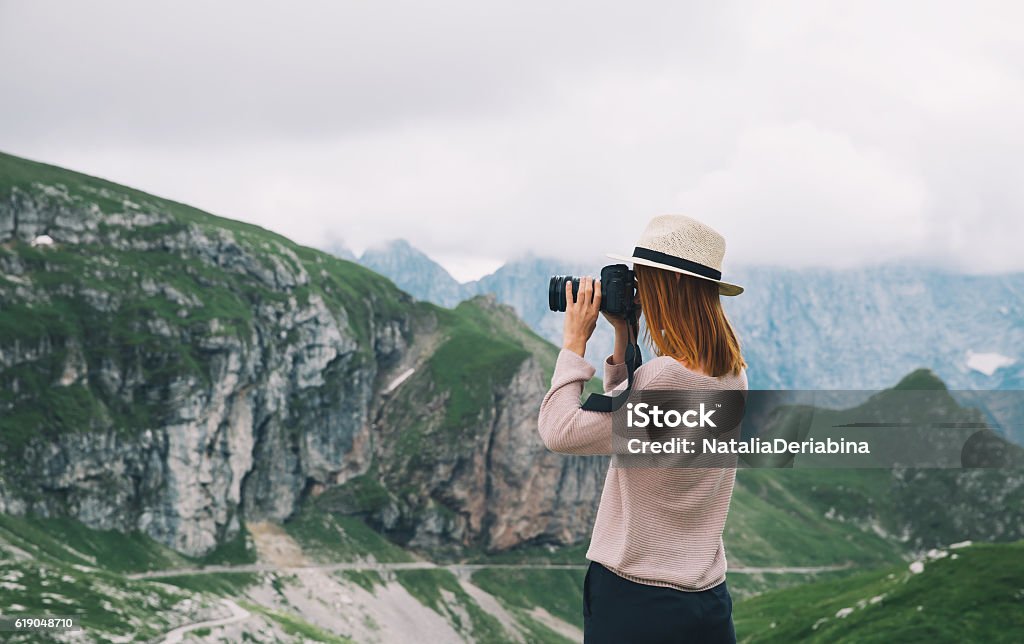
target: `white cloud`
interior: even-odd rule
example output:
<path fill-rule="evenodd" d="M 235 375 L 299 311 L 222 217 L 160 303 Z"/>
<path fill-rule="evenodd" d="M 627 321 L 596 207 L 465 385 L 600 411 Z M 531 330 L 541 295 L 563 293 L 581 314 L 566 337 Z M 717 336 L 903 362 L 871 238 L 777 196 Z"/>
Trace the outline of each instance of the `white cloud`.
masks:
<path fill-rule="evenodd" d="M 740 134 L 735 155 L 726 166 L 703 175 L 692 189 L 682 191 L 676 200 L 682 212 L 715 213 L 716 225 L 728 235 L 730 255 L 746 263 L 776 263 L 794 266 L 832 265 L 845 267 L 898 259 L 909 253 L 918 253 L 928 233 L 927 188 L 923 179 L 900 159 L 888 156 L 884 150 L 854 144 L 847 135 L 822 130 L 805 121 L 793 124 L 764 127 Z"/>
<path fill-rule="evenodd" d="M 0 149 L 73 167 L 275 229 L 309 245 L 341 237 L 355 251 L 391 237 L 405 237 L 464 277 L 526 250 L 600 263 L 605 250 L 629 250 L 648 216 L 673 210 L 703 218 L 728 236 L 728 263 L 844 266 L 905 258 L 976 270 L 1024 269 L 1018 241 L 1024 237 L 1024 42 L 1017 35 L 1024 8 L 1016 3 L 606 3 L 276 3 L 63 3 L 0 3 Z"/>

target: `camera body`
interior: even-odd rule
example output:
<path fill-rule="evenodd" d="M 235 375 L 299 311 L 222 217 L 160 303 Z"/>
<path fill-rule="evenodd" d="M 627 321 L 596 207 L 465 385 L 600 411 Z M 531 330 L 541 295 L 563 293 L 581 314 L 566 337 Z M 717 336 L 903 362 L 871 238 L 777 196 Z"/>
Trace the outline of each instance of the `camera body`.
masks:
<path fill-rule="evenodd" d="M 602 294 L 600 310 L 610 315 L 627 319 L 633 317 L 635 310 L 635 299 L 636 289 L 634 272 L 624 264 L 616 264 L 603 267 L 600 276 Z M 580 278 L 569 275 L 552 276 L 549 283 L 549 307 L 551 311 L 562 312 L 566 311 L 566 282 L 572 282 L 573 302 L 578 295 Z"/>

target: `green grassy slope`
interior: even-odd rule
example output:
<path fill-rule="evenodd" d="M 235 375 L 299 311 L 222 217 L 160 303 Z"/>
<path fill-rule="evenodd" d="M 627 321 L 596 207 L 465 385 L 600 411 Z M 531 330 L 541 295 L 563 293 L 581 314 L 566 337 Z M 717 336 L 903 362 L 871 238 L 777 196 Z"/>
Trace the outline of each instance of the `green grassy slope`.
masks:
<path fill-rule="evenodd" d="M 897 561 L 906 548 L 896 539 L 883 537 L 871 529 L 871 517 L 889 512 L 887 506 L 880 507 L 889 491 L 891 473 L 881 470 L 779 470 L 739 470 L 724 537 L 731 564 L 742 566 L 800 566 L 835 565 L 850 562 L 870 565 Z M 837 506 L 844 508 L 857 506 L 858 521 L 838 520 L 834 511 Z"/>
<path fill-rule="evenodd" d="M 1015 641 L 1011 634 L 1024 632 L 1024 541 L 1010 544 L 984 544 L 948 551 L 948 556 L 924 563 L 924 572 L 912 575 L 906 562 L 881 568 L 858 567 L 810 584 L 806 575 L 755 576 L 730 573 L 729 582 L 736 601 L 735 619 L 741 641 L 987 641 Z M 8 584 L 0 587 L 0 605 L 10 614 L 83 614 L 96 628 L 109 633 L 157 634 L 174 626 L 152 613 L 170 613 L 174 604 L 197 594 L 239 598 L 247 585 L 259 582 L 257 574 L 243 573 L 165 578 L 159 583 L 128 580 L 121 572 L 202 564 L 169 551 L 143 536 L 91 530 L 68 520 L 29 519 L 0 515 L 0 575 Z M 500 600 L 532 642 L 565 642 L 564 638 L 542 624 L 531 613 L 538 607 L 579 628 L 583 570 L 553 570 L 486 568 L 472 573 L 471 582 Z M 355 519 L 306 514 L 285 526 L 307 552 L 322 561 L 407 561 L 413 558 Z M 450 571 L 431 570 L 396 572 L 395 578 L 410 594 L 477 641 L 507 641 L 501 626 L 461 589 Z M 580 547 L 562 550 L 530 548 L 497 557 L 504 563 L 516 556 L 537 562 L 576 562 L 582 555 Z M 337 573 L 372 592 L 386 582 L 377 573 Z M 309 626 L 293 615 L 280 614 L 281 619 L 297 634 Z M 768 591 L 745 599 L 750 590 Z M 835 615 L 846 608 L 853 608 L 844 618 Z"/>
<path fill-rule="evenodd" d="M 0 275 L 0 349 L 41 346 L 38 356 L 0 369 L 0 487 L 19 490 L 19 481 L 31 480 L 17 455 L 30 439 L 101 430 L 132 434 L 163 425 L 174 403 L 166 393 L 185 380 L 207 384 L 221 366 L 207 344 L 230 340 L 248 346 L 260 338 L 264 353 L 273 353 L 296 339 L 273 328 L 273 317 L 257 313 L 273 303 L 278 309 L 302 306 L 317 296 L 348 326 L 359 346 L 347 369 L 325 369 L 323 395 L 296 395 L 290 403 L 288 424 L 299 432 L 305 412 L 315 413 L 351 369 L 377 360 L 371 329 L 393 322 L 406 333 L 405 342 L 437 342 L 429 348 L 426 363 L 407 386 L 392 397 L 392 403 L 418 413 L 422 406 L 442 407 L 438 423 L 409 422 L 396 438 L 394 468 L 416 469 L 479 432 L 480 423 L 513 373 L 530 357 L 548 375 L 558 351 L 527 328 L 510 310 L 481 297 L 450 310 L 414 300 L 385 278 L 358 265 L 300 245 L 260 227 L 211 215 L 195 208 L 72 171 L 0 153 L 0 202 L 33 195 L 56 208 L 67 208 L 97 227 L 98 242 L 67 242 L 55 231 L 56 245 L 37 248 L 17 238 L 0 244 L 0 263 L 19 267 L 12 279 Z M 397 495 L 410 496 L 399 475 L 386 482 L 378 477 L 384 468 L 377 469 L 348 485 L 349 508 L 366 515 Z M 57 386 L 73 348 L 80 350 L 84 376 L 69 386 Z M 105 372 L 123 373 L 133 391 L 117 391 L 101 376 Z M 283 266 L 286 274 L 308 276 L 308 282 L 274 283 Z M 459 511 L 437 502 L 430 512 Z M 134 216 L 140 221 L 130 226 L 115 223 Z M 402 510 L 422 512 L 412 500 Z M 27 495 L 40 493 L 34 488 L 20 491 Z"/>
<path fill-rule="evenodd" d="M 185 205 L 79 173 L 0 153 L 0 200 L 8 200 L 15 191 L 32 195 L 56 187 L 69 207 L 102 212 L 97 231 L 104 243 L 61 244 L 39 249 L 16 239 L 0 245 L 0 261 L 11 261 L 25 269 L 19 278 L 0 277 L 0 344 L 28 347 L 44 344 L 50 349 L 38 359 L 0 370 L 0 450 L 16 451 L 30 437 L 111 427 L 128 433 L 155 426 L 167 411 L 160 397 L 139 396 L 132 400 L 106 392 L 91 381 L 64 387 L 53 387 L 66 363 L 68 343 L 78 345 L 91 375 L 107 363 L 136 367 L 147 387 L 157 391 L 183 376 L 209 380 L 209 353 L 197 342 L 180 342 L 182 336 L 231 336 L 248 345 L 253 336 L 253 312 L 265 303 L 306 304 L 313 295 L 321 296 L 329 309 L 345 317 L 364 354 L 370 351 L 370 323 L 429 313 L 385 278 L 360 266 L 307 247 L 259 227 L 216 216 Z M 224 245 L 226 257 L 248 256 L 270 275 L 280 266 L 294 272 L 304 268 L 310 281 L 285 288 L 273 288 L 244 268 L 215 265 L 185 241 L 182 253 L 166 247 L 165 240 L 189 240 L 194 233 Z M 125 215 L 154 215 L 160 222 L 134 226 L 128 231 L 108 223 L 107 216 Z M 184 307 L 166 294 L 169 289 L 191 302 Z M 116 304 L 111 312 L 98 309 L 94 303 L 106 301 Z M 153 333 L 161 324 L 177 333 Z M 158 292 L 146 291 L 145 283 L 160 285 Z"/>
<path fill-rule="evenodd" d="M 358 517 L 341 515 L 322 510 L 316 503 L 307 503 L 298 514 L 283 525 L 289 535 L 299 543 L 306 554 L 315 561 L 326 562 L 356 561 L 401 562 L 413 561 L 414 557 L 369 527 Z"/>
<path fill-rule="evenodd" d="M 801 641 L 834 642 L 1019 642 L 1024 636 L 1024 541 L 1010 544 L 982 544 L 952 551 L 944 558 L 927 562 L 921 574 L 913 574 L 906 564 L 859 574 L 840 580 L 815 583 L 768 593 L 737 603 L 734 614 L 738 637 L 741 642 L 786 642 Z"/>
<path fill-rule="evenodd" d="M 141 534 L 126 535 L 113 531 L 92 530 L 71 519 L 34 519 L 0 514 L 0 611 L 6 616 L 29 615 L 77 615 L 81 624 L 94 637 L 135 637 L 139 642 L 157 636 L 186 621 L 186 614 L 180 610 L 183 602 L 210 603 L 197 594 L 197 588 L 183 580 L 168 579 L 161 583 L 127 579 L 125 572 L 201 565 L 203 561 L 183 557 Z M 235 583 L 227 584 L 222 580 L 219 591 L 235 590 L 253 581 L 253 575 L 226 575 Z M 11 641 L 38 641 L 38 635 L 18 636 L 7 634 Z M 216 577 L 194 580 L 201 585 L 212 584 Z"/>

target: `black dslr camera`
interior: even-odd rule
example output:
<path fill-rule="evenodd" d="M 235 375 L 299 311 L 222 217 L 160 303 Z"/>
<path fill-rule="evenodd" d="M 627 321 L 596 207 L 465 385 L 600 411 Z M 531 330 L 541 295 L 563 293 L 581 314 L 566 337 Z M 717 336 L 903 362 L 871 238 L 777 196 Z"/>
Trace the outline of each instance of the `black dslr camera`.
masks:
<path fill-rule="evenodd" d="M 634 372 L 642 363 L 642 358 L 637 340 L 638 332 L 638 311 L 635 303 L 636 289 L 635 273 L 624 264 L 616 264 L 603 267 L 600 276 L 602 294 L 600 310 L 612 316 L 623 318 L 628 321 L 628 341 L 625 358 L 627 370 L 627 388 L 610 395 L 592 393 L 583 404 L 581 408 L 588 411 L 613 412 L 622 407 L 628 399 L 633 383 Z M 572 283 L 573 302 L 579 294 L 580 278 L 566 275 L 551 277 L 549 284 L 549 307 L 551 311 L 562 312 L 566 311 L 566 283 Z"/>
<path fill-rule="evenodd" d="M 612 316 L 631 319 L 635 312 L 635 274 L 624 264 L 616 264 L 603 267 L 600 276 L 602 294 L 600 310 Z M 579 293 L 580 278 L 567 275 L 551 277 L 549 284 L 549 307 L 552 312 L 564 312 L 566 308 L 566 282 L 572 282 L 573 302 Z"/>

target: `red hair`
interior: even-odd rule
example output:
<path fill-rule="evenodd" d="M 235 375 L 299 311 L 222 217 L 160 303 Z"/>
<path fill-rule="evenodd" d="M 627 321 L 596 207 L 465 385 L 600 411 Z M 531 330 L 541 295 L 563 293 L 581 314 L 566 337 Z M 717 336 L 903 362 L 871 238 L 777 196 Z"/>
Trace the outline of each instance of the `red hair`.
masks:
<path fill-rule="evenodd" d="M 712 377 L 718 377 L 728 374 L 736 375 L 747 366 L 741 354 L 739 341 L 721 305 L 718 283 L 711 281 L 657 268 L 636 264 L 634 267 L 642 311 L 646 324 L 645 338 L 658 355 L 669 356 L 682 361 L 690 368 L 697 369 Z"/>

